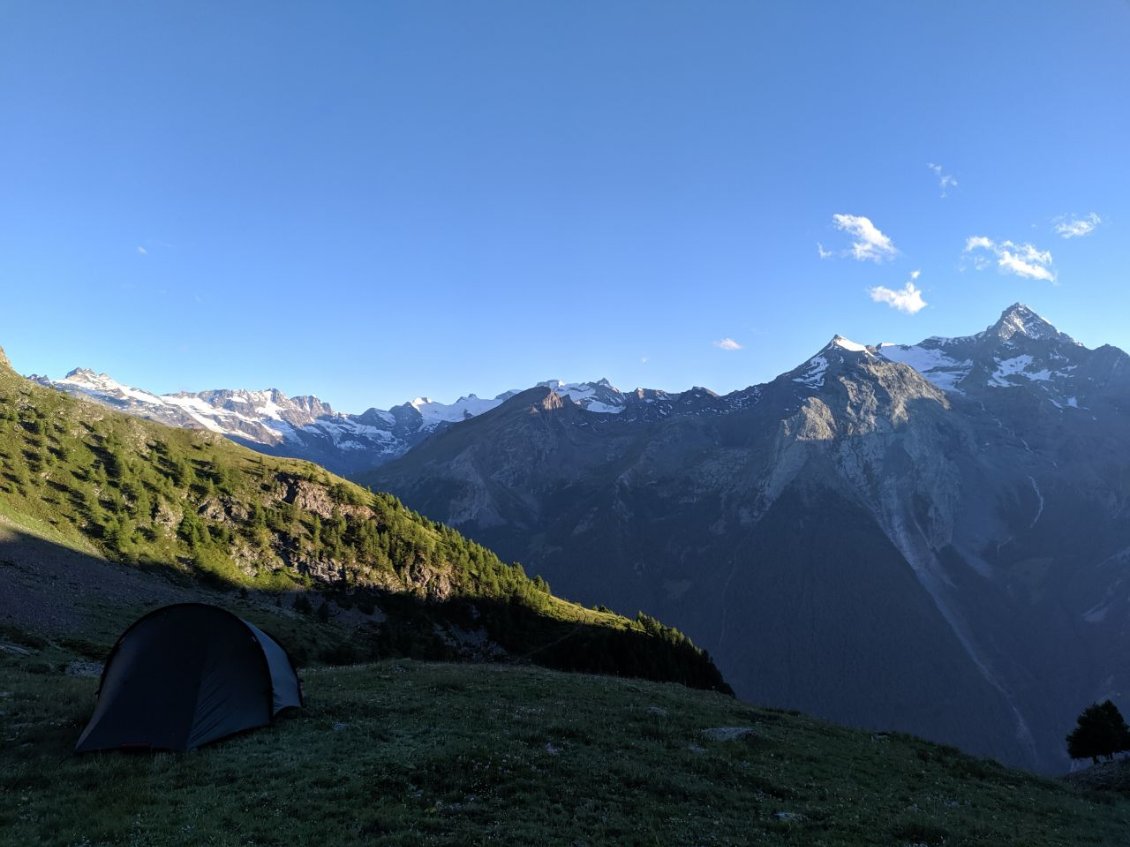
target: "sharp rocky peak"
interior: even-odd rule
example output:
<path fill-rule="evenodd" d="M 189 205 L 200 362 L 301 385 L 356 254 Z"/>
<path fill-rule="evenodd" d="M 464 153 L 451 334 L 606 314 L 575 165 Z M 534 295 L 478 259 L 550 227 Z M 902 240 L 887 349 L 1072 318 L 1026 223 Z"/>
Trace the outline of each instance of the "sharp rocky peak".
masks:
<path fill-rule="evenodd" d="M 598 380 L 589 382 L 567 383 L 563 380 L 555 379 L 538 382 L 536 387 L 544 387 L 554 390 L 567 390 L 579 388 L 603 388 L 618 392 L 619 390 L 606 378 L 602 378 Z"/>
<path fill-rule="evenodd" d="M 781 375 L 778 379 L 787 379 L 813 390 L 823 389 L 826 375 L 830 373 L 839 373 L 844 369 L 850 369 L 857 365 L 872 363 L 879 360 L 873 349 L 837 334 L 817 353 L 793 371 Z"/>
<path fill-rule="evenodd" d="M 865 345 L 853 341 L 837 333 L 821 352 L 843 352 L 864 354 L 868 356 L 873 355 L 872 351 Z"/>
<path fill-rule="evenodd" d="M 98 374 L 91 369 L 79 367 L 73 369 L 66 374 L 64 378 L 69 380 L 86 379 L 94 379 L 100 376 L 107 379 L 108 374 Z"/>
<path fill-rule="evenodd" d="M 1011 341 L 1014 336 L 1021 336 L 1037 340 L 1056 339 L 1073 342 L 1074 340 L 1057 330 L 1053 325 L 1027 306 L 1018 302 L 1004 310 L 997 322 L 986 329 L 984 335 L 998 338 L 1003 341 Z"/>
<path fill-rule="evenodd" d="M 71 384 L 75 386 L 97 391 L 108 392 L 122 391 L 126 388 L 106 373 L 98 373 L 91 369 L 81 367 L 73 369 L 65 375 L 62 382 Z"/>

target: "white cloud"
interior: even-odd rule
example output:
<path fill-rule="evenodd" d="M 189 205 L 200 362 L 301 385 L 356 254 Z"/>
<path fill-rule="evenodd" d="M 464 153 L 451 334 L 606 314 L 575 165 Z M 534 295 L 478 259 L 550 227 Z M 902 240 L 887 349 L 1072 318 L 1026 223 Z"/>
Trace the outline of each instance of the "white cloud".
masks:
<path fill-rule="evenodd" d="M 898 252 L 890 238 L 880 231 L 868 217 L 843 214 L 833 214 L 833 222 L 837 229 L 849 233 L 854 239 L 850 249 L 850 255 L 860 261 L 868 260 L 878 262 L 894 257 Z"/>
<path fill-rule="evenodd" d="M 1092 233 L 1102 222 L 1101 216 L 1093 212 L 1081 218 L 1065 215 L 1055 220 L 1055 231 L 1062 237 L 1067 239 L 1086 236 Z"/>
<path fill-rule="evenodd" d="M 938 180 L 938 184 L 941 191 L 941 198 L 947 197 L 948 189 L 957 187 L 958 183 L 955 177 L 949 174 L 945 174 L 941 165 L 933 163 L 928 163 L 927 167 L 934 173 Z"/>
<path fill-rule="evenodd" d="M 903 288 L 895 290 L 881 286 L 876 286 L 869 289 L 869 295 L 874 302 L 884 303 L 893 308 L 908 314 L 915 314 L 928 305 L 922 296 L 922 291 L 912 283 L 919 278 L 921 271 L 915 270 L 910 274 L 910 278 L 905 284 Z"/>
<path fill-rule="evenodd" d="M 140 255 L 148 255 L 147 249 L 143 246 L 138 245 L 136 249 Z"/>
<path fill-rule="evenodd" d="M 1055 273 L 1050 269 L 1051 261 L 1050 251 L 1041 253 L 1028 245 L 1019 245 L 1019 252 L 1014 252 L 1006 246 L 1002 248 L 998 254 L 998 266 L 1006 271 L 1026 278 L 1039 279 L 1051 282 L 1055 282 Z"/>
<path fill-rule="evenodd" d="M 742 345 L 731 338 L 727 337 L 713 342 L 714 346 L 727 351 L 734 351 L 742 349 Z"/>
<path fill-rule="evenodd" d="M 833 251 L 829 251 L 824 248 L 822 244 L 818 242 L 817 245 L 818 250 L 818 254 L 821 259 L 825 259 L 833 257 L 835 255 Z"/>
<path fill-rule="evenodd" d="M 1029 243 L 1019 244 L 1009 241 L 997 243 L 985 236 L 968 237 L 963 253 L 971 253 L 976 270 L 983 270 L 990 264 L 983 254 L 976 251 L 987 251 L 996 257 L 998 268 L 1004 272 L 1027 278 L 1056 282 L 1056 276 L 1053 266 L 1053 258 L 1050 251 L 1041 251 Z"/>

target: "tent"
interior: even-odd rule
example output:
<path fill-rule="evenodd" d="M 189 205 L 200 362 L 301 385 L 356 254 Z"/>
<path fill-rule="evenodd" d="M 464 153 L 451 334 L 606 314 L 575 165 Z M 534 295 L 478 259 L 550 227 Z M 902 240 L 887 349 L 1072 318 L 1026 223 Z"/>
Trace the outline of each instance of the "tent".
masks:
<path fill-rule="evenodd" d="M 302 706 L 301 687 L 289 656 L 277 642 L 253 625 L 220 607 L 188 602 L 160 608 L 139 619 L 121 635 L 106 661 L 92 718 L 76 744 L 76 752 L 112 749 L 144 749 L 186 751 L 247 729 L 266 725 L 283 709 Z"/>

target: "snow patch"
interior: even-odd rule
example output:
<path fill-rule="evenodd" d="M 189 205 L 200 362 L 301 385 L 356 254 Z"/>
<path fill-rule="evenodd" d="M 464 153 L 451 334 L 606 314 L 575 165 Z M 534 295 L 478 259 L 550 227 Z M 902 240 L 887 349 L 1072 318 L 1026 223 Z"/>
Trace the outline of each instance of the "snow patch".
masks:
<path fill-rule="evenodd" d="M 283 408 L 278 405 L 272 396 L 268 396 L 265 402 L 260 406 L 255 406 L 255 411 L 266 417 L 278 420 L 282 420 L 282 416 Z"/>
<path fill-rule="evenodd" d="M 844 337 L 837 335 L 832 340 L 833 345 L 852 352 L 861 352 L 870 354 L 870 350 L 865 345 L 859 344 Z"/>
<path fill-rule="evenodd" d="M 1024 354 L 1003 360 L 995 360 L 997 368 L 989 379 L 988 386 L 993 387 L 1012 387 L 1007 378 L 1017 375 L 1024 375 L 1024 369 L 1030 366 L 1033 360 L 1031 355 Z"/>
<path fill-rule="evenodd" d="M 91 371 L 76 369 L 68 374 L 61 380 L 60 384 L 113 397 L 128 398 L 148 405 L 162 405 L 161 398 L 148 392 L 135 389 L 120 383 L 105 374 L 95 374 Z"/>
<path fill-rule="evenodd" d="M 501 404 L 501 399 L 483 399 L 471 394 L 450 404 L 439 403 L 426 397 L 418 397 L 409 404 L 422 415 L 424 427 L 433 428 L 444 422 L 455 423 L 491 410 Z"/>
<path fill-rule="evenodd" d="M 816 389 L 823 386 L 825 374 L 828 368 L 828 360 L 822 355 L 818 355 L 809 360 L 805 372 L 799 377 L 793 378 L 793 382 L 804 384 L 810 388 Z"/>
<path fill-rule="evenodd" d="M 882 356 L 891 361 L 906 365 L 912 368 L 937 387 L 945 391 L 957 391 L 956 385 L 968 375 L 972 367 L 972 360 L 956 360 L 948 355 L 941 349 L 931 347 L 885 344 L 880 346 Z"/>
<path fill-rule="evenodd" d="M 603 378 L 597 383 L 564 383 L 559 380 L 552 380 L 539 383 L 539 385 L 551 388 L 560 396 L 567 397 L 589 412 L 600 414 L 618 414 L 624 412 L 625 406 L 621 393 Z M 598 397 L 598 389 L 604 389 L 599 392 L 600 399 Z"/>

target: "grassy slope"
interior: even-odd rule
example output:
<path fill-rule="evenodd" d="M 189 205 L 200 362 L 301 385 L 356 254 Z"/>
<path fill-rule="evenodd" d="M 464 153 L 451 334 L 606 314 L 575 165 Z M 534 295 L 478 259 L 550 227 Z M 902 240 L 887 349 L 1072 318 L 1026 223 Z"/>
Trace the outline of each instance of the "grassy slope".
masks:
<path fill-rule="evenodd" d="M 96 680 L 37 672 L 61 658 L 49 650 L 15 657 L 0 651 L 0 845 L 188 844 L 247 845 L 575 844 L 1054 845 L 1124 844 L 1130 821 L 1130 800 L 1092 795 L 904 736 L 873 735 L 775 711 L 758 710 L 722 695 L 644 681 L 566 674 L 530 667 L 417 663 L 405 660 L 306 671 L 307 709 L 283 717 L 272 727 L 188 754 L 67 756 L 91 708 Z M 717 740 L 702 732 L 713 727 L 747 727 L 754 731 L 736 740 Z"/>
<path fill-rule="evenodd" d="M 319 582 L 340 582 L 442 594 L 450 587 L 490 594 L 524 590 L 534 584 L 485 550 L 403 508 L 394 498 L 372 494 L 309 463 L 264 457 L 210 433 L 169 428 L 143 421 L 35 385 L 0 367 L 0 514 L 56 535 L 60 541 L 95 548 L 114 560 L 166 563 L 231 584 L 280 589 L 308 587 Z M 429 573 L 437 565 L 448 573 Z"/>
<path fill-rule="evenodd" d="M 400 654 L 442 657 L 452 641 L 436 635 L 437 626 L 450 632 L 479 629 L 510 653 L 559 667 L 635 674 L 708 687 L 726 687 L 713 665 L 680 634 L 644 617 L 634 621 L 581 607 L 552 596 L 547 585 L 444 526 L 426 520 L 387 495 L 374 494 L 309 463 L 261 456 L 214 434 L 163 427 L 25 381 L 0 361 L 0 517 L 56 544 L 216 588 L 275 592 L 317 589 L 369 614 L 377 604 L 392 622 L 370 627 L 334 654 L 341 660 Z M 301 644 L 288 646 L 301 657 L 305 652 Z"/>

